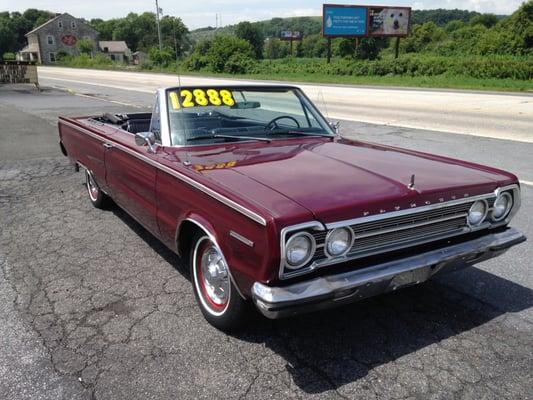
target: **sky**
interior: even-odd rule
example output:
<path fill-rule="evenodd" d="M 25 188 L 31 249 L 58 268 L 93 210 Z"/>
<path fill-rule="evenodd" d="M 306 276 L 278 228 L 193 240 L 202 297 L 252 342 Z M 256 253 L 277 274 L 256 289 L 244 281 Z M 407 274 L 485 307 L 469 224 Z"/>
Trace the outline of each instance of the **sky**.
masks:
<path fill-rule="evenodd" d="M 185 24 L 191 29 L 208 26 L 215 26 L 217 12 L 223 25 L 232 24 L 242 21 L 256 21 L 279 17 L 321 15 L 323 1 L 309 0 L 193 0 L 186 1 L 165 0 L 159 0 L 159 7 L 163 9 L 164 14 L 181 17 Z M 95 0 L 89 1 L 57 0 L 0 0 L 0 11 L 23 11 L 28 8 L 35 8 L 49 10 L 55 12 L 67 12 L 77 17 L 86 19 L 99 18 L 107 19 L 125 16 L 129 11 L 138 13 L 155 10 L 155 0 Z M 332 0 L 325 3 L 342 4 L 375 5 L 410 6 L 416 9 L 455 8 L 500 14 L 510 14 L 518 8 L 523 0 L 425 0 L 355 1 Z"/>

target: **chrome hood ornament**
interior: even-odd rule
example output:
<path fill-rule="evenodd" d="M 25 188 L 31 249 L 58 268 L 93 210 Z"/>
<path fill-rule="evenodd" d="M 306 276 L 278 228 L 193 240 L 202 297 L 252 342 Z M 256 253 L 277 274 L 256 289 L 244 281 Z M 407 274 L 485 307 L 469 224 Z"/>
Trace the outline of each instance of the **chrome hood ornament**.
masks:
<path fill-rule="evenodd" d="M 415 175 L 414 173 L 411 177 L 409 185 L 407 187 L 412 190 L 415 190 Z"/>

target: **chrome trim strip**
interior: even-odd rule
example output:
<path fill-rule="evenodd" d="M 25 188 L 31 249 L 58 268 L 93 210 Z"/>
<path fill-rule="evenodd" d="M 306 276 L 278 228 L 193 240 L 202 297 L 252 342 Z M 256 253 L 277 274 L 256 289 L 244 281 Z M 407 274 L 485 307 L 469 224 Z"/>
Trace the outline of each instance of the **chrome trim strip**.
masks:
<path fill-rule="evenodd" d="M 232 237 L 248 246 L 253 248 L 254 246 L 254 242 L 241 235 L 236 232 L 231 230 L 229 234 Z"/>
<path fill-rule="evenodd" d="M 233 284 L 240 296 L 244 299 L 246 298 L 241 291 L 236 282 L 231 272 L 231 268 L 226 259 L 216 239 L 204 225 L 192 218 L 187 218 L 183 221 L 188 221 L 198 226 L 209 238 L 215 246 L 222 256 L 225 263 L 228 267 L 229 276 Z"/>
<path fill-rule="evenodd" d="M 143 155 L 138 153 L 119 143 L 113 142 L 114 147 L 123 151 L 171 175 L 208 195 L 252 220 L 264 226 L 267 225 L 266 219 L 262 217 L 258 214 L 233 201 L 189 177 L 178 172 Z M 76 125 L 64 120 L 60 120 L 60 123 L 62 123 L 73 128 L 84 131 L 85 133 L 94 138 L 103 142 L 107 142 L 108 139 L 93 132 L 85 128 Z"/>
<path fill-rule="evenodd" d="M 397 211 L 352 219 L 326 224 L 327 229 L 335 229 L 333 228 L 360 224 L 407 215 L 419 213 L 436 209 L 445 208 L 452 206 L 489 198 L 495 197 L 495 192 L 483 195 L 476 196 L 440 203 L 436 203 L 431 205 L 413 208 Z"/>

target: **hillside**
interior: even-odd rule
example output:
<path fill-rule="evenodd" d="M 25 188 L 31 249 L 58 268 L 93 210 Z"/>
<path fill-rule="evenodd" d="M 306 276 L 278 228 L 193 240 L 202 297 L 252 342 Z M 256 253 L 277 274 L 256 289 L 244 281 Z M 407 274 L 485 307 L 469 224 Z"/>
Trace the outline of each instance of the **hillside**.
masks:
<path fill-rule="evenodd" d="M 281 31 L 286 30 L 300 31 L 305 35 L 317 34 L 321 32 L 322 22 L 320 16 L 312 16 L 309 17 L 274 18 L 270 20 L 261 21 L 252 23 L 255 26 L 259 26 L 266 37 L 279 37 Z M 439 26 L 444 26 L 449 22 L 455 20 L 466 22 L 481 14 L 473 11 L 454 9 L 455 10 L 437 9 L 430 10 L 413 10 L 412 21 L 413 24 L 423 24 L 427 22 L 432 22 Z M 230 34 L 234 33 L 236 25 L 230 25 L 216 29 L 211 27 L 197 29 L 190 32 L 190 39 L 194 42 L 211 37 L 216 33 L 221 34 Z M 494 16 L 499 20 L 505 16 Z"/>

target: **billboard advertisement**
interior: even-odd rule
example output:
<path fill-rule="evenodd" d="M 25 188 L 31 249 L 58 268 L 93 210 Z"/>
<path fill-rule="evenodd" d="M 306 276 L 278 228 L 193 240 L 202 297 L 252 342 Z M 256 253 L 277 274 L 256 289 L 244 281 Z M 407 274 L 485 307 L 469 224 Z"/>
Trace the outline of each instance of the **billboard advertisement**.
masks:
<path fill-rule="evenodd" d="M 379 37 L 390 36 L 395 36 L 400 37 L 409 35 L 411 9 L 402 7 L 369 7 L 369 36 L 375 36 Z"/>
<path fill-rule="evenodd" d="M 297 31 L 281 31 L 280 40 L 285 41 L 298 41 L 303 39 L 303 35 L 301 32 Z"/>
<path fill-rule="evenodd" d="M 364 6 L 356 6 L 342 5 L 324 4 L 323 9 L 323 36 L 328 37 L 363 37 L 368 35 L 367 23 L 368 21 L 368 8 Z"/>

